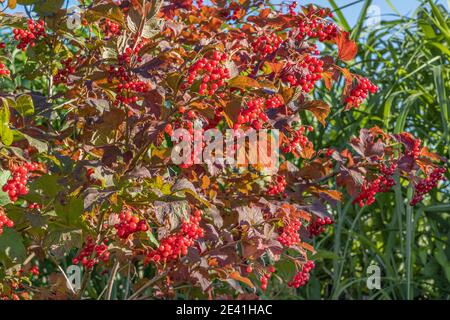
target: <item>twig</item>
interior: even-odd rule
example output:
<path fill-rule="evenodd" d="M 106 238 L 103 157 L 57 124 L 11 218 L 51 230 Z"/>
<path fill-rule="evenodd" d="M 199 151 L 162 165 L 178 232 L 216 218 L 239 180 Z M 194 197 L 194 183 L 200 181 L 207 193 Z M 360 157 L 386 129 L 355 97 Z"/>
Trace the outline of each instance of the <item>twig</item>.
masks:
<path fill-rule="evenodd" d="M 114 265 L 110 278 L 108 282 L 108 286 L 106 300 L 111 300 L 111 297 L 113 286 L 117 272 L 119 268 L 120 264 L 118 260 L 117 259 Z"/>

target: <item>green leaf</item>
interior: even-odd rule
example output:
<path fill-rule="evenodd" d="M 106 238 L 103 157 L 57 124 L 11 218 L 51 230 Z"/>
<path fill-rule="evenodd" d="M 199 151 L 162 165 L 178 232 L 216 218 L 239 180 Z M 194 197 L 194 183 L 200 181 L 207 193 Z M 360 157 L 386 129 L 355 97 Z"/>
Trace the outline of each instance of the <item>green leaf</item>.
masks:
<path fill-rule="evenodd" d="M 7 193 L 5 192 L 0 189 L 0 206 L 4 206 L 10 203 L 11 203 L 10 199 Z M 10 176 L 10 172 L 5 170 L 6 171 L 1 170 L 3 171 L 0 171 L 0 187 L 1 187 L 6 184 L 6 183 Z"/>
<path fill-rule="evenodd" d="M 68 204 L 62 205 L 59 200 L 55 202 L 55 211 L 58 216 L 62 219 L 67 226 L 74 226 L 79 224 L 81 215 L 82 215 L 84 208 L 84 203 L 83 199 L 79 198 L 71 198 Z"/>
<path fill-rule="evenodd" d="M 30 145 L 30 146 L 35 147 L 38 151 L 39 153 L 43 153 L 47 152 L 48 148 L 47 144 L 44 142 L 34 138 L 22 132 L 18 131 L 16 131 L 17 135 L 21 136 L 25 139 L 27 140 Z"/>
<path fill-rule="evenodd" d="M 0 235 L 0 262 L 7 264 L 22 263 L 26 258 L 26 249 L 23 243 L 22 235 L 13 229 L 9 228 L 5 228 L 2 235 Z"/>
<path fill-rule="evenodd" d="M 9 127 L 10 113 L 7 101 L 5 99 L 1 99 L 2 103 L 2 105 L 0 111 L 0 137 L 2 142 L 7 146 L 11 145 L 13 141 L 13 133 Z"/>
<path fill-rule="evenodd" d="M 31 96 L 27 95 L 21 95 L 16 101 L 16 105 L 12 107 L 15 108 L 19 113 L 22 117 L 29 116 L 34 114 L 34 104 L 32 99 Z"/>

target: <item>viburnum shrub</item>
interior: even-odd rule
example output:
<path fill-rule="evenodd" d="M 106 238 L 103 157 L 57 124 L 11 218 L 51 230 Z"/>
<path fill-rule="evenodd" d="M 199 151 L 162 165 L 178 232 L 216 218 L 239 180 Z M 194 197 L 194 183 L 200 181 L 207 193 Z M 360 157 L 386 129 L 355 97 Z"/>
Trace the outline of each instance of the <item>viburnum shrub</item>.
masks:
<path fill-rule="evenodd" d="M 345 66 L 357 55 L 357 45 L 336 25 L 329 9 L 289 2 L 276 11 L 265 1 L 235 1 L 213 0 L 211 6 L 201 1 L 98 1 L 80 1 L 78 19 L 59 6 L 59 2 L 26 1 L 35 5 L 30 18 L 1 13 L 0 116 L 1 191 L 0 196 L 0 296 L 5 299 L 54 298 L 109 298 L 116 279 L 122 279 L 120 298 L 256 298 L 260 295 L 271 296 L 271 286 L 298 288 L 306 284 L 315 266 L 314 238 L 325 232 L 334 220 L 329 214 L 337 202 L 351 202 L 362 207 L 376 203 L 378 194 L 410 188 L 408 205 L 418 205 L 444 178 L 443 160 L 409 133 L 390 134 L 377 127 L 361 129 L 343 150 L 338 146 L 315 147 L 311 140 L 317 127 L 325 126 L 331 109 L 352 113 L 354 108 L 363 109 L 368 97 L 379 89 L 364 75 L 355 74 Z M 208 129 L 245 135 L 257 131 L 278 132 L 278 170 L 270 170 L 259 162 L 236 166 L 202 161 Z M 184 163 L 175 163 L 172 156 L 178 129 L 186 129 L 185 142 L 195 146 Z M 64 267 L 72 264 L 82 268 L 81 288 L 66 286 Z M 318 98 L 325 89 L 339 95 L 341 103 L 332 106 Z M 239 147 L 228 150 L 233 156 Z"/>

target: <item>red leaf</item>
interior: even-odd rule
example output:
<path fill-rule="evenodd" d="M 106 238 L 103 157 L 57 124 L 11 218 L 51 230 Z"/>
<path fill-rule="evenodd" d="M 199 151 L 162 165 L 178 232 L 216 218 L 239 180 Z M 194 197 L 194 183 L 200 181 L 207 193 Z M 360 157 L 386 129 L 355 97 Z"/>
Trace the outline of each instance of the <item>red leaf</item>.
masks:
<path fill-rule="evenodd" d="M 354 59 L 358 51 L 358 49 L 357 45 L 354 41 L 350 40 L 348 32 L 341 32 L 335 39 L 336 43 L 338 46 L 338 58 L 344 61 L 349 61 Z"/>

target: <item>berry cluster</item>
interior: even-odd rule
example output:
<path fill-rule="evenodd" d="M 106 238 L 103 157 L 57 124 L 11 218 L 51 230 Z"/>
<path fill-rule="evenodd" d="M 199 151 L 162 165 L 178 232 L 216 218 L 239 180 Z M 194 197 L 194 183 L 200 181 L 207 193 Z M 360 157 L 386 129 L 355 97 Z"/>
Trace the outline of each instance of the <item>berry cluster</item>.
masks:
<path fill-rule="evenodd" d="M 72 261 L 74 265 L 81 263 L 85 268 L 91 269 L 97 264 L 101 261 L 106 262 L 109 260 L 110 254 L 107 250 L 107 245 L 108 239 L 105 239 L 102 244 L 96 245 L 92 238 L 89 237 L 86 244 L 81 251 Z M 95 250 L 95 255 L 92 254 Z"/>
<path fill-rule="evenodd" d="M 314 262 L 310 260 L 303 265 L 302 270 L 295 275 L 292 281 L 288 282 L 288 286 L 291 287 L 296 288 L 296 289 L 302 286 L 306 285 L 310 278 L 310 272 L 315 266 Z"/>
<path fill-rule="evenodd" d="M 31 203 L 28 205 L 28 209 L 33 210 L 39 210 L 43 207 L 40 204 L 36 203 Z"/>
<path fill-rule="evenodd" d="M 289 153 L 294 151 L 298 149 L 302 149 L 308 144 L 309 140 L 304 134 L 305 133 L 305 129 L 311 132 L 313 131 L 313 127 L 308 126 L 310 127 L 302 127 L 296 131 L 292 133 L 290 138 L 286 144 L 285 142 L 280 150 L 284 153 Z"/>
<path fill-rule="evenodd" d="M 0 77 L 5 76 L 9 76 L 10 72 L 2 62 L 0 62 Z"/>
<path fill-rule="evenodd" d="M 272 196 L 274 196 L 280 194 L 284 192 L 287 185 L 287 184 L 286 180 L 284 176 L 279 175 L 277 176 L 276 176 L 275 180 L 270 186 L 267 191 L 267 195 Z"/>
<path fill-rule="evenodd" d="M 189 221 L 183 221 L 180 231 L 161 240 L 158 248 L 149 252 L 146 258 L 147 263 L 151 261 L 156 262 L 162 262 L 175 261 L 181 256 L 185 256 L 188 251 L 188 247 L 193 246 L 195 241 L 199 238 L 203 237 L 204 231 L 199 225 L 202 213 L 200 210 L 195 210 L 189 219 Z"/>
<path fill-rule="evenodd" d="M 421 140 L 419 139 L 414 139 L 411 136 L 411 139 L 413 139 L 413 142 L 412 141 L 413 146 L 411 150 L 408 150 L 404 153 L 408 156 L 410 156 L 416 159 L 420 156 L 421 150 Z"/>
<path fill-rule="evenodd" d="M 14 222 L 7 217 L 5 212 L 2 210 L 0 210 L 0 236 L 3 232 L 3 227 L 5 226 L 9 228 L 11 228 L 14 226 Z"/>
<path fill-rule="evenodd" d="M 117 231 L 118 238 L 126 239 L 132 234 L 136 232 L 140 232 L 140 231 L 144 232 L 148 230 L 148 226 L 145 220 L 141 219 L 136 215 L 135 215 L 129 210 L 123 210 L 119 216 L 120 222 L 114 226 Z"/>
<path fill-rule="evenodd" d="M 198 92 L 201 95 L 207 94 L 210 95 L 214 95 L 217 90 L 224 85 L 226 79 L 230 78 L 230 74 L 229 69 L 219 64 L 226 61 L 229 56 L 225 53 L 222 54 L 218 51 L 214 51 L 211 57 L 209 58 L 204 57 L 200 59 L 191 66 L 188 71 L 188 76 L 187 85 L 184 86 L 185 89 L 188 85 L 193 85 L 197 78 L 201 79 Z"/>
<path fill-rule="evenodd" d="M 32 268 L 31 266 L 30 273 L 35 276 L 39 276 L 40 272 L 38 266 L 33 266 Z"/>
<path fill-rule="evenodd" d="M 296 244 L 300 242 L 299 229 L 300 229 L 302 225 L 301 221 L 297 218 L 293 219 L 290 219 L 287 224 L 282 229 L 281 235 L 279 236 L 277 240 L 282 244 L 287 247 L 289 247 Z"/>
<path fill-rule="evenodd" d="M 378 90 L 378 87 L 372 83 L 369 79 L 365 78 L 361 78 L 360 80 L 359 78 L 357 85 L 351 91 L 349 95 L 345 100 L 347 109 L 354 107 L 355 108 L 359 108 L 359 107 L 364 101 L 367 97 L 369 93 L 375 94 Z"/>
<path fill-rule="evenodd" d="M 414 192 L 414 196 L 410 203 L 411 206 L 415 206 L 418 203 L 423 200 L 424 196 L 428 193 L 434 188 L 435 188 L 440 181 L 445 179 L 444 175 L 447 169 L 440 167 L 433 169 L 430 175 L 423 179 L 419 181 L 415 187 Z"/>
<path fill-rule="evenodd" d="M 295 8 L 297 7 L 297 3 L 298 2 L 294 1 L 289 5 L 288 11 L 289 9 L 289 14 L 293 16 L 295 15 Z"/>
<path fill-rule="evenodd" d="M 264 56 L 269 55 L 278 50 L 283 41 L 283 39 L 275 34 L 270 34 L 272 35 L 264 35 L 258 38 L 252 43 L 252 47 L 255 53 L 261 55 L 259 56 Z"/>
<path fill-rule="evenodd" d="M 394 164 L 389 168 L 382 164 L 380 168 L 381 176 L 378 176 L 375 180 L 371 182 L 367 182 L 361 186 L 361 190 L 358 196 L 353 200 L 352 204 L 358 203 L 359 206 L 362 207 L 366 204 L 368 206 L 375 202 L 375 195 L 378 193 L 382 193 L 387 192 L 395 185 L 395 181 L 392 177 L 397 166 L 398 165 Z"/>
<path fill-rule="evenodd" d="M 134 94 L 146 92 L 149 88 L 148 84 L 143 81 L 133 79 L 130 71 L 129 70 L 129 65 L 134 61 L 141 62 L 142 58 L 137 55 L 144 45 L 139 43 L 134 50 L 129 47 L 125 49 L 124 53 L 118 56 L 118 66 L 110 65 L 108 71 L 109 73 L 108 82 L 113 84 L 114 80 L 119 82 L 116 89 L 116 98 L 115 105 L 124 104 L 129 104 L 137 102 L 138 97 Z"/>
<path fill-rule="evenodd" d="M 17 202 L 19 195 L 26 195 L 29 191 L 26 186 L 28 182 L 28 173 L 35 171 L 40 167 L 37 163 L 24 163 L 19 165 L 12 164 L 9 168 L 12 174 L 12 178 L 8 180 L 2 188 L 3 191 L 8 193 L 9 197 L 12 202 Z"/>
<path fill-rule="evenodd" d="M 237 118 L 237 122 L 234 129 L 238 129 L 241 125 L 246 124 L 253 127 L 254 129 L 258 130 L 262 128 L 264 124 L 268 121 L 268 117 L 265 112 L 266 110 L 271 109 L 278 108 L 284 105 L 280 97 L 278 96 L 274 96 L 268 99 L 262 98 L 255 98 L 248 101 L 244 109 L 240 111 L 240 113 Z"/>
<path fill-rule="evenodd" d="M 120 35 L 121 31 L 121 29 L 120 25 L 113 22 L 107 19 L 106 19 L 105 23 L 102 25 L 102 29 L 105 34 L 107 38 Z"/>
<path fill-rule="evenodd" d="M 15 40 L 19 41 L 17 48 L 25 51 L 28 45 L 34 47 L 36 43 L 35 42 L 40 38 L 46 35 L 45 29 L 45 25 L 43 20 L 36 22 L 29 18 L 27 26 L 28 30 L 14 29 L 13 32 Z"/>
<path fill-rule="evenodd" d="M 263 274 L 260 278 L 261 286 L 261 290 L 265 291 L 267 288 L 268 281 L 271 277 L 271 274 L 275 272 L 276 271 L 274 266 L 269 266 L 267 272 Z"/>
<path fill-rule="evenodd" d="M 4 65 L 1 61 L 0 64 L 0 77 L 4 76 L 8 76 L 10 73 L 11 72 L 7 69 L 6 68 L 5 63 Z M 5 43 L 1 42 L 0 43 L 0 49 L 4 49 L 6 47 Z"/>
<path fill-rule="evenodd" d="M 322 76 L 324 61 L 321 60 L 308 54 L 304 57 L 303 61 L 296 65 L 292 65 L 288 63 L 283 70 L 281 78 L 283 82 L 288 82 L 292 87 L 300 86 L 304 92 L 309 93 L 314 87 L 316 82 L 322 78 Z"/>
<path fill-rule="evenodd" d="M 323 219 L 319 217 L 318 218 L 311 222 L 308 226 L 308 231 L 311 237 L 313 236 L 317 236 L 324 232 L 325 228 L 326 225 L 330 225 L 334 222 L 328 217 L 326 217 Z"/>
<path fill-rule="evenodd" d="M 76 66 L 80 64 L 83 60 L 80 56 L 75 59 L 69 57 L 69 58 L 61 60 L 61 64 L 63 65 L 63 68 L 58 70 L 57 74 L 54 76 L 54 80 L 55 84 L 66 83 L 67 83 L 69 76 L 75 73 L 76 71 Z"/>
<path fill-rule="evenodd" d="M 338 35 L 338 27 L 333 23 L 324 19 L 327 15 L 326 10 L 320 9 L 314 13 L 317 16 L 309 20 L 300 20 L 298 27 L 298 33 L 296 39 L 299 41 L 305 40 L 307 37 L 312 38 L 317 38 L 320 42 L 328 41 L 334 38 Z M 332 17 L 331 12 L 328 16 Z"/>

